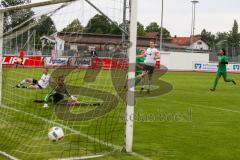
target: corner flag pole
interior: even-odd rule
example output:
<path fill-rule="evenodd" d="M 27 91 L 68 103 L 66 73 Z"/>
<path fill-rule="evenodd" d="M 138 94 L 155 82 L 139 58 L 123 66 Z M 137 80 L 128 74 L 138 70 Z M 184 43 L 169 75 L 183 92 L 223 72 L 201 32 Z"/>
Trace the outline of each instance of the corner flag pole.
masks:
<path fill-rule="evenodd" d="M 131 13 L 130 14 L 130 39 L 131 45 L 129 49 L 129 62 L 128 81 L 128 87 L 127 102 L 126 115 L 126 119 L 125 146 L 126 152 L 132 152 L 133 140 L 133 134 L 134 114 L 134 102 L 135 82 L 135 76 L 136 56 L 137 36 L 137 16 L 138 8 L 137 1 L 139 0 L 131 0 L 131 4 L 130 9 Z"/>

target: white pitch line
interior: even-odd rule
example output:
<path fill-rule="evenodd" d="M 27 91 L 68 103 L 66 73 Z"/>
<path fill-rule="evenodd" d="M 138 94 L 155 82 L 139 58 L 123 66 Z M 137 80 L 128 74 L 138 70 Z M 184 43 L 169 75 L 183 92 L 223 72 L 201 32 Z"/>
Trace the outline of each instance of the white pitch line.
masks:
<path fill-rule="evenodd" d="M 30 116 L 34 117 L 35 118 L 51 124 L 53 124 L 60 127 L 70 131 L 76 134 L 78 134 L 91 140 L 107 146 L 111 145 L 109 146 L 115 149 L 120 150 L 123 148 L 121 146 L 115 145 L 111 143 L 107 143 L 103 141 L 96 138 L 90 136 L 81 132 L 64 125 L 60 123 L 55 122 L 42 117 L 38 116 L 34 114 L 30 113 L 24 111 L 9 107 L 5 105 L 1 104 L 0 107 L 7 109 L 24 114 Z M 129 153 L 129 154 L 137 157 L 142 159 L 143 160 L 150 160 L 149 158 L 137 153 L 133 152 Z M 17 159 L 12 159 L 15 160 L 19 160 Z"/>
<path fill-rule="evenodd" d="M 90 159 L 103 157 L 105 155 L 95 155 L 91 156 L 87 156 L 75 157 L 63 158 L 49 159 L 50 160 L 79 160 Z"/>
<path fill-rule="evenodd" d="M 212 106 L 207 106 L 199 104 L 190 103 L 180 102 L 182 101 L 171 100 L 171 102 L 180 104 L 196 106 L 203 108 L 212 109 L 219 110 L 227 112 L 238 113 L 240 113 L 240 111 L 228 109 L 220 108 Z M 163 98 L 161 98 L 161 100 L 168 101 L 167 99 Z"/>
<path fill-rule="evenodd" d="M 142 155 L 135 152 L 130 152 L 132 153 L 128 153 L 133 156 L 134 156 L 143 160 L 151 160 L 151 159 Z"/>
<path fill-rule="evenodd" d="M 5 152 L 1 151 L 0 150 L 0 155 L 2 155 L 7 158 L 11 160 L 20 160 L 18 159 L 17 158 L 10 155 Z"/>

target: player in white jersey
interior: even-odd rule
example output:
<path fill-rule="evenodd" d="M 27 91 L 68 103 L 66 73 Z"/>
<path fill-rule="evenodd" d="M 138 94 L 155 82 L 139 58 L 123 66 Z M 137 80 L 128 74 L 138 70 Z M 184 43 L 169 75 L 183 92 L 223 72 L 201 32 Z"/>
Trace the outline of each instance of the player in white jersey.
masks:
<path fill-rule="evenodd" d="M 37 80 L 33 78 L 27 78 L 21 81 L 16 87 L 19 88 L 23 88 L 38 89 L 42 89 L 46 88 L 51 80 L 51 76 L 48 73 L 48 69 L 46 68 L 43 69 L 43 74 L 40 79 L 41 80 Z M 28 87 L 24 86 L 25 83 L 29 83 L 30 85 Z"/>
<path fill-rule="evenodd" d="M 147 91 L 149 94 L 150 90 L 152 77 L 156 63 L 156 60 L 159 59 L 160 59 L 160 53 L 155 47 L 155 42 L 151 40 L 149 45 L 151 46 L 146 50 L 146 51 L 144 55 L 146 59 L 145 58 L 144 64 L 145 64 L 143 68 L 144 72 L 143 74 L 147 74 L 148 76 L 148 89 Z"/>

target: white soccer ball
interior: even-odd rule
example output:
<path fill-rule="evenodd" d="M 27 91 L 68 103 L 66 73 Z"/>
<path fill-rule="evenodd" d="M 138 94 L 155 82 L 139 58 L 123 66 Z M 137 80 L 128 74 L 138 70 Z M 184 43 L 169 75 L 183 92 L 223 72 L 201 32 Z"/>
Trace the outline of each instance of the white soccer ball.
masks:
<path fill-rule="evenodd" d="M 53 127 L 49 129 L 48 136 L 49 140 L 54 141 L 58 141 L 63 139 L 64 137 L 64 133 L 62 128 L 58 127 Z"/>
<path fill-rule="evenodd" d="M 44 104 L 43 107 L 44 109 L 48 109 L 49 108 L 48 104 Z"/>

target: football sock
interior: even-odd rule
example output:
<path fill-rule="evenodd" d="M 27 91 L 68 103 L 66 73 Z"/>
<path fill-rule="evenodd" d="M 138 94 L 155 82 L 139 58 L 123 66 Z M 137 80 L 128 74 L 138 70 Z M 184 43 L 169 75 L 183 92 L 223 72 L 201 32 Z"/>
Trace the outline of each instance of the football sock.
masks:
<path fill-rule="evenodd" d="M 152 89 L 151 88 L 151 80 L 148 80 L 148 90 Z"/>
<path fill-rule="evenodd" d="M 141 81 L 142 80 L 138 78 L 137 80 L 136 78 L 135 85 L 138 85 Z"/>
<path fill-rule="evenodd" d="M 23 80 L 17 85 L 20 86 L 21 86 L 25 84 L 26 82 L 27 81 Z"/>
<path fill-rule="evenodd" d="M 141 84 L 141 88 L 144 88 L 144 78 L 141 78 L 141 82 L 140 80 Z"/>
<path fill-rule="evenodd" d="M 233 82 L 233 80 L 231 79 L 226 79 L 226 82 Z"/>
<path fill-rule="evenodd" d="M 217 78 L 216 80 L 215 78 L 214 85 L 213 89 L 215 90 L 217 86 L 218 82 Z"/>

